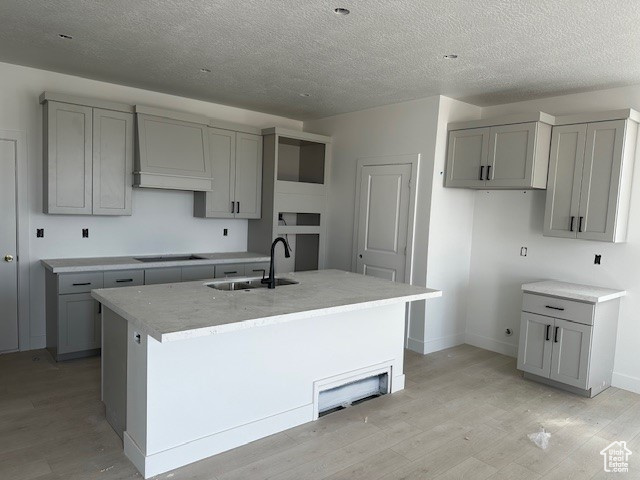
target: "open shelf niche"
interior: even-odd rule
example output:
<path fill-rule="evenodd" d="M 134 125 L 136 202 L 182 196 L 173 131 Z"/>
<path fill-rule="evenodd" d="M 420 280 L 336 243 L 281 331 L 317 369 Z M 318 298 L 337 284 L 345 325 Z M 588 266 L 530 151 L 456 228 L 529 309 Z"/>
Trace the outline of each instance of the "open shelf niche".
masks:
<path fill-rule="evenodd" d="M 279 245 L 276 255 L 276 272 L 283 273 L 293 271 L 301 271 L 323 269 L 326 225 L 326 181 L 328 174 L 331 138 L 319 135 L 276 128 L 263 130 L 263 168 L 262 219 L 249 220 L 248 237 L 248 247 L 250 251 L 269 254 L 272 240 L 280 236 L 285 237 L 291 247 L 292 253 L 289 259 L 285 259 L 283 250 Z"/>

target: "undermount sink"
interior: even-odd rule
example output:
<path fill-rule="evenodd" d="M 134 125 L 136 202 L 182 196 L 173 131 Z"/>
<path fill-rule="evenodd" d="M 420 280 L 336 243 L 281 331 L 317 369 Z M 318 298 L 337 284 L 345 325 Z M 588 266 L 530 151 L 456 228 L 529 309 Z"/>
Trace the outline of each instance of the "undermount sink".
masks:
<path fill-rule="evenodd" d="M 230 291 L 246 291 L 259 288 L 267 288 L 267 284 L 263 284 L 261 276 L 254 278 L 240 278 L 232 280 L 227 279 L 223 281 L 218 281 L 207 284 L 208 287 L 219 290 Z M 298 284 L 297 281 L 285 278 L 275 278 L 275 286 L 282 286 Z"/>
<path fill-rule="evenodd" d="M 158 262 L 183 261 L 192 260 L 202 260 L 206 258 L 200 257 L 192 254 L 190 255 L 170 255 L 166 256 L 144 257 L 133 258 L 138 261 L 147 263 Z"/>

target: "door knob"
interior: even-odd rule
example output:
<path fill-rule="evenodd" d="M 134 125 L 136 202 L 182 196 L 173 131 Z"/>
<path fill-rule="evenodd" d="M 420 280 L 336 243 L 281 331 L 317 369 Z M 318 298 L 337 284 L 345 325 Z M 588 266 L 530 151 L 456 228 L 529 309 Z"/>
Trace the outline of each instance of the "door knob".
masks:
<path fill-rule="evenodd" d="M 7 262 L 12 262 L 14 258 L 12 255 L 8 254 L 4 256 L 4 260 Z"/>
<path fill-rule="evenodd" d="M 363 257 L 362 254 L 359 254 L 359 258 L 362 258 Z"/>

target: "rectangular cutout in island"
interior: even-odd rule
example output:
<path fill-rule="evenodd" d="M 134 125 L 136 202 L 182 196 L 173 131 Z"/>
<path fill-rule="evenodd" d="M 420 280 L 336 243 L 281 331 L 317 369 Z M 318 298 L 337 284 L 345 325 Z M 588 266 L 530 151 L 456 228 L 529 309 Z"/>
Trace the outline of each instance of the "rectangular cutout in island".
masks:
<path fill-rule="evenodd" d="M 103 394 L 109 422 L 123 437 L 126 455 L 147 478 L 313 420 L 318 416 L 318 391 L 387 372 L 388 392 L 393 393 L 404 388 L 403 357 L 406 302 L 440 296 L 440 292 L 420 287 L 398 284 L 351 273 L 329 270 L 286 274 L 300 283 L 272 290 L 223 291 L 210 289 L 202 282 L 147 286 L 134 289 L 95 290 L 92 295 L 104 304 L 103 326 L 116 331 L 104 335 Z"/>

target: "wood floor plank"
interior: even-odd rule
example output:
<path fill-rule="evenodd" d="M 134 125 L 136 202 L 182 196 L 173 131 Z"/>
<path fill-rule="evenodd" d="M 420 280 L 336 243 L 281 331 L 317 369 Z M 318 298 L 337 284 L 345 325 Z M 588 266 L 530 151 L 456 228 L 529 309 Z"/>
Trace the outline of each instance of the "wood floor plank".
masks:
<path fill-rule="evenodd" d="M 591 400 L 523 379 L 512 358 L 465 345 L 424 356 L 408 351 L 405 358 L 406 390 L 342 410 L 309 423 L 155 477 L 170 480 L 302 480 L 341 479 L 358 480 L 493 479 L 555 479 L 605 478 L 599 451 L 614 440 L 626 440 L 633 452 L 640 455 L 640 395 L 611 387 Z M 56 364 L 46 351 L 0 355 L 0 480 L 136 480 L 142 477 L 123 454 L 121 441 L 106 422 L 100 396 L 100 359 L 96 357 Z M 552 433 L 550 447 L 543 452 L 526 437 L 543 426 Z M 624 479 L 640 478 L 640 461 L 632 469 Z"/>

